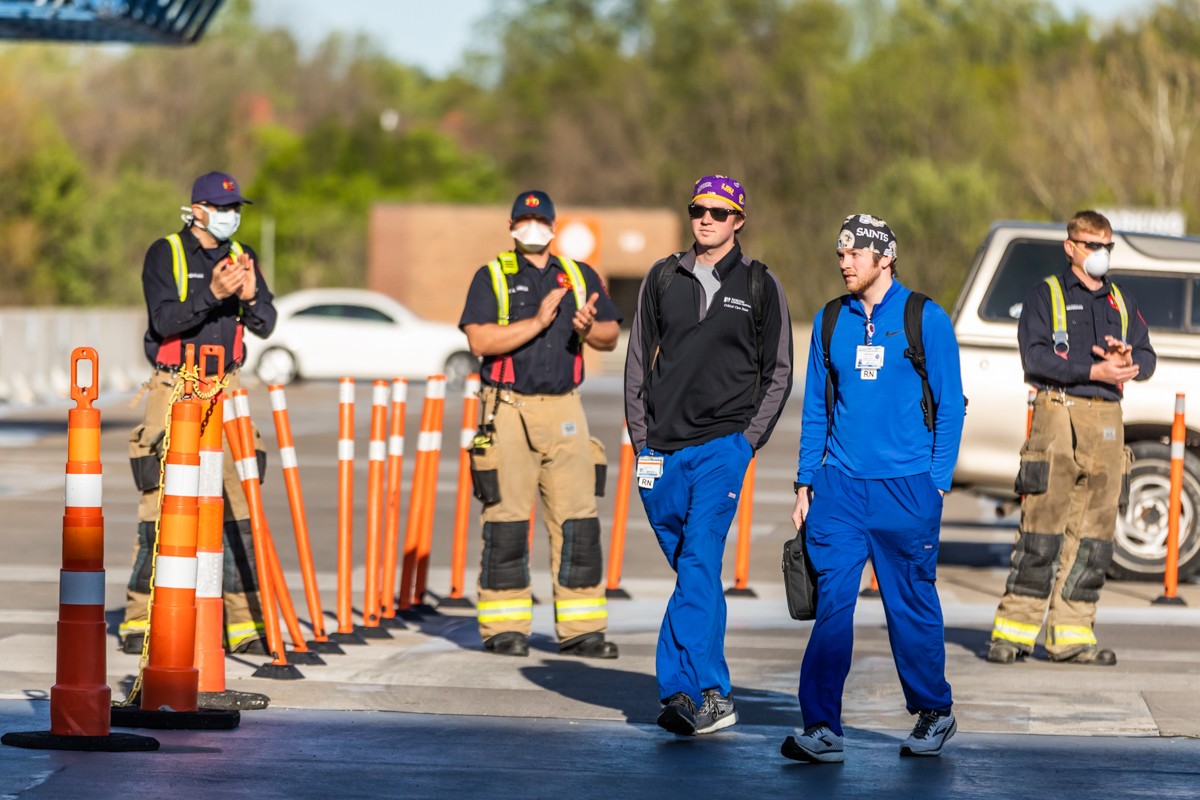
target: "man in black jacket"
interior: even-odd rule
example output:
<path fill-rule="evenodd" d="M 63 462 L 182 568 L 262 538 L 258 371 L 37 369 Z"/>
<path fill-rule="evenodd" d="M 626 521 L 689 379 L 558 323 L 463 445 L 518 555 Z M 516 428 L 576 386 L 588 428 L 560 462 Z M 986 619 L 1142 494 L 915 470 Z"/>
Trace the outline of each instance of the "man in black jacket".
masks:
<path fill-rule="evenodd" d="M 146 385 L 148 400 L 143 423 L 133 430 L 130 440 L 130 460 L 140 497 L 133 572 L 127 590 L 126 614 L 119 628 L 124 652 L 139 654 L 148 628 L 147 617 L 159 487 L 159 461 L 167 406 L 188 345 L 218 345 L 224 348 L 228 393 L 238 387 L 238 372 L 244 360 L 244 330 L 266 338 L 275 327 L 276 310 L 252 249 L 234 240 L 245 200 L 236 181 L 226 173 L 210 172 L 196 179 L 181 231 L 155 241 L 146 253 L 142 277 L 149 322 L 144 339 L 145 353 L 155 372 Z M 265 653 L 261 612 L 258 602 L 248 505 L 226 444 L 224 476 L 225 510 L 223 583 L 226 637 L 230 651 Z M 255 430 L 256 450 L 263 456 Z"/>
<path fill-rule="evenodd" d="M 657 659 L 661 727 L 680 735 L 705 734 L 730 726 L 737 721 L 724 649 L 726 608 L 721 583 L 722 559 L 726 535 L 738 504 L 745 472 L 754 452 L 766 443 L 791 390 L 792 348 L 790 317 L 780 282 L 765 266 L 744 256 L 736 236 L 745 224 L 746 193 L 738 181 L 716 174 L 696 181 L 688 208 L 695 244 L 688 250 L 657 262 L 644 279 L 630 336 L 625 377 L 626 418 L 637 459 L 637 481 L 647 515 L 677 580 L 659 635 Z"/>

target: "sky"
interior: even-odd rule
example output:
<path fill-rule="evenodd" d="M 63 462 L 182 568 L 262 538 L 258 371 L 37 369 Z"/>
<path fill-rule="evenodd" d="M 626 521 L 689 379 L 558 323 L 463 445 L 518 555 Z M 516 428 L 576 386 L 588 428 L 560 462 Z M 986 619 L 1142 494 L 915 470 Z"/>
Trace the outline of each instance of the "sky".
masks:
<path fill-rule="evenodd" d="M 313 45 L 333 30 L 367 33 L 393 59 L 420 67 L 433 76 L 442 77 L 459 65 L 463 54 L 472 39 L 473 25 L 488 14 L 494 0 L 330 0 L 255 0 L 256 17 L 265 24 L 286 26 L 303 45 Z M 1149 0 L 1053 0 L 1067 16 L 1086 8 L 1093 16 L 1105 19 L 1146 7 Z"/>

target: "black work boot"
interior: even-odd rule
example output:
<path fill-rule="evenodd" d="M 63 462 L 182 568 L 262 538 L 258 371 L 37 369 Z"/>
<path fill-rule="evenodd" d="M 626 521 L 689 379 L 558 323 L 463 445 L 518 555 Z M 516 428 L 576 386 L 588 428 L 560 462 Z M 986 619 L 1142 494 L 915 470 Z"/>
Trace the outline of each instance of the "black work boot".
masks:
<path fill-rule="evenodd" d="M 559 646 L 559 652 L 565 655 L 570 655 L 587 658 L 608 659 L 615 659 L 619 657 L 619 650 L 615 643 L 607 641 L 604 633 L 588 633 L 562 642 Z"/>
<path fill-rule="evenodd" d="M 528 656 L 529 650 L 527 638 L 524 634 L 517 632 L 503 632 L 490 637 L 484 641 L 485 651 L 500 655 L 523 657 Z"/>

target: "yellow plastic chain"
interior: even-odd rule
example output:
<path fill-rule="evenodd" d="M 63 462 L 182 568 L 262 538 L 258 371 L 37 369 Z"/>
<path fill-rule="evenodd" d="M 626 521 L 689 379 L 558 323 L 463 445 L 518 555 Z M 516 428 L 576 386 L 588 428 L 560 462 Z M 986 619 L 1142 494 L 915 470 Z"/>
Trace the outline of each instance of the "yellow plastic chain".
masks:
<path fill-rule="evenodd" d="M 183 396 L 183 388 L 189 382 L 193 382 L 193 396 L 209 401 L 218 396 L 229 383 L 225 375 L 214 382 L 216 387 L 206 394 L 199 389 L 200 378 L 198 366 L 191 369 L 184 367 L 177 374 L 164 418 L 164 431 L 159 460 L 159 481 L 156 505 L 155 530 L 151 558 L 150 592 L 147 608 L 146 633 L 144 637 L 136 675 L 130 690 L 123 701 L 113 703 L 114 706 L 122 707 L 131 705 L 136 701 L 141 689 L 144 670 L 148 662 L 151 616 L 154 605 L 156 561 L 159 550 L 159 537 L 165 477 L 165 463 L 170 444 L 171 428 L 174 404 Z M 215 404 L 209 406 L 210 415 Z"/>

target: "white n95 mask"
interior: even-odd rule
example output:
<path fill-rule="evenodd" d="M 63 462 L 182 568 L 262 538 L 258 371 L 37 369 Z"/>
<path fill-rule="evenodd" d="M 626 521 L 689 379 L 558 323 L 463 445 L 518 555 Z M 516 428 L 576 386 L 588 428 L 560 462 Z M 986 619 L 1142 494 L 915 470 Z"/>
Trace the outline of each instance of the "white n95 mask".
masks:
<path fill-rule="evenodd" d="M 510 233 L 521 251 L 525 253 L 541 253 L 556 236 L 549 226 L 536 220 L 528 220 L 517 224 Z"/>

